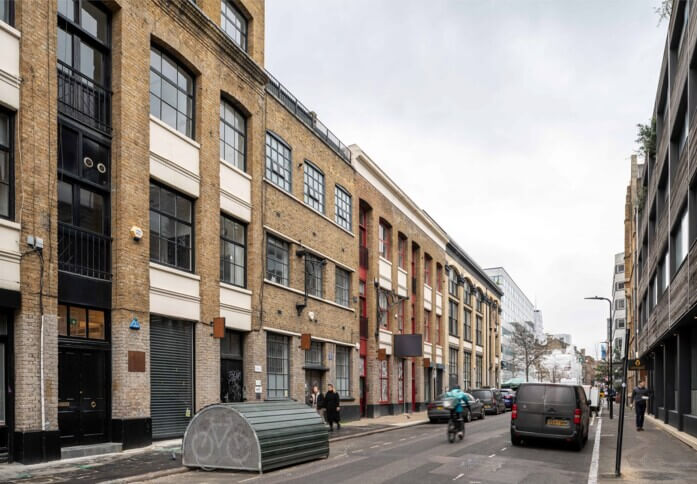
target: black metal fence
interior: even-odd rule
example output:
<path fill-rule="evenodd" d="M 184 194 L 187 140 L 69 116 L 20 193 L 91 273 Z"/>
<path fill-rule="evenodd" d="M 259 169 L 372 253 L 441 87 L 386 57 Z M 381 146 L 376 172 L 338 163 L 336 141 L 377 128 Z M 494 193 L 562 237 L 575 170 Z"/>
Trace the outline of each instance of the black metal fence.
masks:
<path fill-rule="evenodd" d="M 111 115 L 110 111 L 111 101 L 111 92 L 95 83 L 85 76 L 74 70 L 70 66 L 58 61 L 58 106 L 61 113 L 107 134 L 111 134 Z"/>
<path fill-rule="evenodd" d="M 276 79 L 272 75 L 267 72 L 269 79 L 267 86 L 267 90 L 283 104 L 304 123 L 309 127 L 341 157 L 347 162 L 351 163 L 351 155 L 348 147 L 341 142 L 322 122 Z"/>
<path fill-rule="evenodd" d="M 85 231 L 79 228 L 59 223 L 58 228 L 58 248 L 59 270 L 104 280 L 111 280 L 110 256 L 111 237 Z"/>

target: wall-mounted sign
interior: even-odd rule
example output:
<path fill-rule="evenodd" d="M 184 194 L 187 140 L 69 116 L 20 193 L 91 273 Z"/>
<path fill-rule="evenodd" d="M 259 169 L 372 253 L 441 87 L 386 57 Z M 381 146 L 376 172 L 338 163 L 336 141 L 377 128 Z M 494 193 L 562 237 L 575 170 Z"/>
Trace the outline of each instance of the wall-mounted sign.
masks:
<path fill-rule="evenodd" d="M 129 326 L 130 329 L 135 330 L 139 330 L 140 328 L 140 324 L 138 320 L 134 317 Z"/>
<path fill-rule="evenodd" d="M 262 368 L 261 365 L 255 365 L 254 367 L 254 371 L 257 373 L 261 373 L 262 372 Z"/>
<path fill-rule="evenodd" d="M 262 386 L 255 386 L 255 393 L 262 393 Z"/>

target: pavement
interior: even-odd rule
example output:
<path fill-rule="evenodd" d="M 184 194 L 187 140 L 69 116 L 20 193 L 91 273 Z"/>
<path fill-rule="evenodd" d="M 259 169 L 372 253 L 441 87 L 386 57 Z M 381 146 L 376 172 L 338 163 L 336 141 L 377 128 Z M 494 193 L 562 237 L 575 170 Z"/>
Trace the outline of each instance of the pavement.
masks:
<path fill-rule="evenodd" d="M 188 471 L 181 463 L 181 439 L 157 442 L 150 447 L 109 454 L 56 461 L 33 465 L 25 465 L 14 463 L 0 466 L 0 483 L 53 483 L 78 481 L 82 483 L 115 482 L 138 482 Z M 330 442 L 347 440 L 428 422 L 426 412 L 389 416 L 343 423 L 341 429 L 330 433 Z"/>
<path fill-rule="evenodd" d="M 152 481 L 158 483 L 186 484 L 199 483 L 279 483 L 338 482 L 356 484 L 389 483 L 401 484 L 446 482 L 481 483 L 485 482 L 550 484 L 555 483 L 587 483 L 592 458 L 594 433 L 581 453 L 557 444 L 526 444 L 521 447 L 512 447 L 510 440 L 510 413 L 488 417 L 484 420 L 467 423 L 465 441 L 449 444 L 446 437 L 446 424 L 429 424 L 404 427 L 388 432 L 378 433 L 358 438 L 330 442 L 330 458 L 274 471 L 263 475 L 255 473 L 193 470 L 189 472 L 161 478 Z"/>
<path fill-rule="evenodd" d="M 687 443 L 671 434 L 673 428 L 663 429 L 667 425 L 646 415 L 643 432 L 636 431 L 634 410 L 627 408 L 625 413 L 622 452 L 621 473 L 620 477 L 615 477 L 615 463 L 617 431 L 619 422 L 619 406 L 615 404 L 615 418 L 611 421 L 603 413 L 603 420 L 601 436 L 598 483 L 622 482 L 645 483 L 666 482 L 693 483 L 697 482 L 697 451 Z M 685 440 L 690 440 L 685 436 L 680 436 Z"/>

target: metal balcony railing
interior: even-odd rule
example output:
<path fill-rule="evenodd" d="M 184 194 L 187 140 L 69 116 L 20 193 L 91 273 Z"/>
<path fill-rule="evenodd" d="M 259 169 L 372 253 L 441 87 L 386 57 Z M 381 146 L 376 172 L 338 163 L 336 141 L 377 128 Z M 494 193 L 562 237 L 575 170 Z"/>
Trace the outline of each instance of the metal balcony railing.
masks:
<path fill-rule="evenodd" d="M 104 280 L 111 280 L 110 261 L 111 241 L 110 237 L 89 232 L 76 227 L 59 223 L 58 228 L 58 248 L 59 270 Z"/>
<path fill-rule="evenodd" d="M 317 117 L 314 112 L 307 108 L 275 78 L 268 71 L 269 82 L 266 87 L 267 91 L 275 97 L 304 123 L 311 129 L 342 158 L 349 163 L 351 162 L 351 155 L 348 147 L 341 142 Z"/>
<path fill-rule="evenodd" d="M 106 134 L 111 134 L 111 92 L 95 83 L 89 78 L 74 70 L 68 65 L 58 61 L 58 106 L 61 113 L 98 130 Z"/>

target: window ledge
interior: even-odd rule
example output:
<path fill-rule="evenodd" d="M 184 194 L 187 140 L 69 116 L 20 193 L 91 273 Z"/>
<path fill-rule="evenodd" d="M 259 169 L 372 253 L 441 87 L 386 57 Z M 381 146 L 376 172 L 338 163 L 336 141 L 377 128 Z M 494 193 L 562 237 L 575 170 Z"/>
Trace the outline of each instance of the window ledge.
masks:
<path fill-rule="evenodd" d="M 392 262 L 385 258 L 381 255 L 379 256 L 379 260 L 388 264 L 391 266 L 392 264 Z"/>
<path fill-rule="evenodd" d="M 356 400 L 355 397 L 349 396 L 345 396 L 347 397 L 340 397 L 340 401 L 354 401 Z"/>
<path fill-rule="evenodd" d="M 221 281 L 220 282 L 220 287 L 223 288 L 233 291 L 248 295 L 252 295 L 252 291 L 248 289 L 237 286 Z"/>
<path fill-rule="evenodd" d="M 193 280 L 200 281 L 200 276 L 194 273 L 190 273 L 183 270 L 174 268 L 154 261 L 150 261 L 149 264 L 150 269 L 154 269 L 180 276 Z"/>
<path fill-rule="evenodd" d="M 5 227 L 18 231 L 22 230 L 21 229 L 21 224 L 17 222 L 7 219 L 0 217 L 0 226 L 5 226 Z"/>
<path fill-rule="evenodd" d="M 219 162 L 234 171 L 238 174 L 246 178 L 251 181 L 252 180 L 252 176 L 232 164 L 221 158 Z"/>
<path fill-rule="evenodd" d="M 18 39 L 21 39 L 21 32 L 12 26 L 7 23 L 3 21 L 0 21 L 0 30 L 4 30 L 5 31 L 9 34 Z"/>
<path fill-rule="evenodd" d="M 328 304 L 337 308 L 352 312 L 355 312 L 355 309 L 348 307 L 340 305 L 332 301 L 308 294 L 308 299 L 312 299 L 320 302 Z M 281 284 L 272 281 L 264 278 L 264 283 L 295 293 L 301 296 L 306 295 L 303 291 Z"/>
<path fill-rule="evenodd" d="M 154 116 L 151 113 L 149 116 L 150 120 L 169 132 L 174 135 L 181 139 L 192 146 L 198 150 L 200 150 L 200 144 L 193 139 L 181 133 L 164 122 Z"/>

